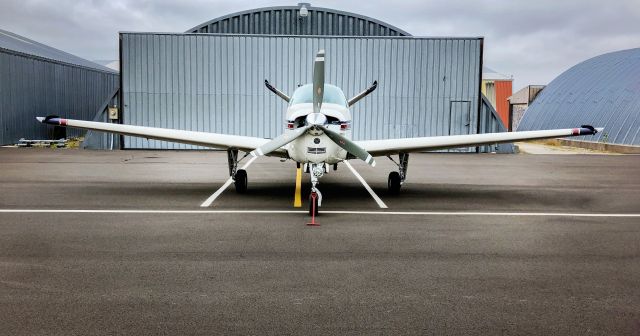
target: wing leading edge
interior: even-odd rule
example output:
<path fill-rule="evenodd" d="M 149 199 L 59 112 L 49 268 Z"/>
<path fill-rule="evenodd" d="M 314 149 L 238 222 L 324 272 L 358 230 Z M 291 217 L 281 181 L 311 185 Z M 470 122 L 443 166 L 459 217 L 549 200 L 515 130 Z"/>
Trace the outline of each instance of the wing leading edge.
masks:
<path fill-rule="evenodd" d="M 36 119 L 42 123 L 53 125 L 99 131 L 158 140 L 167 141 L 213 148 L 226 149 L 233 148 L 249 152 L 261 146 L 270 141 L 269 139 L 243 136 L 221 134 L 202 132 L 169 129 L 140 126 L 95 122 L 54 117 L 39 117 Z M 286 151 L 280 148 L 269 155 L 283 157 L 287 157 Z"/>
<path fill-rule="evenodd" d="M 511 142 L 525 140 L 591 135 L 603 130 L 603 128 L 594 128 L 586 125 L 579 128 L 531 131 L 494 133 L 428 137 L 376 140 L 356 141 L 357 144 L 374 156 L 381 156 L 395 154 L 403 152 L 407 153 L 465 147 Z"/>

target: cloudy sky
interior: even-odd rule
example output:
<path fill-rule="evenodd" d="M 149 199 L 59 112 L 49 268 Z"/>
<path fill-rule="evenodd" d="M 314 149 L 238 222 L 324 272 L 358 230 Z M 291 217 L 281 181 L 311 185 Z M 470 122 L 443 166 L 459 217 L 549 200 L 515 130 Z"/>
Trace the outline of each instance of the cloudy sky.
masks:
<path fill-rule="evenodd" d="M 606 52 L 640 47 L 640 0 L 630 0 L 441 0 L 396 1 L 380 0 L 353 1 L 318 0 L 310 2 L 315 6 L 332 8 L 366 15 L 396 26 L 416 36 L 485 36 L 485 65 L 500 72 L 513 75 L 515 79 L 514 90 L 529 84 L 546 84 L 569 67 L 581 61 Z M 264 0 L 243 1 L 199 0 L 172 1 L 168 0 L 0 0 L 0 29 L 5 29 L 91 60 L 117 59 L 117 31 L 148 31 L 181 32 L 208 20 L 237 11 L 273 5 L 295 5 L 298 1 L 287 2 Z"/>

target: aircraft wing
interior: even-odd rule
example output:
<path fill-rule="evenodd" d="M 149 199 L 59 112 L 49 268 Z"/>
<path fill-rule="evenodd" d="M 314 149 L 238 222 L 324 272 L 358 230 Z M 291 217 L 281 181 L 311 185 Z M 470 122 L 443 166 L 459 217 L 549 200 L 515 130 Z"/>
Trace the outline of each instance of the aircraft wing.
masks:
<path fill-rule="evenodd" d="M 400 153 L 419 152 L 455 148 L 476 146 L 527 140 L 552 138 L 591 135 L 603 130 L 602 128 L 596 129 L 590 126 L 584 125 L 579 128 L 531 131 L 492 133 L 465 135 L 442 136 L 376 140 L 358 141 L 354 142 L 373 156 L 382 156 Z"/>
<path fill-rule="evenodd" d="M 220 134 L 203 132 L 169 129 L 139 126 L 77 120 L 54 117 L 38 117 L 37 120 L 46 124 L 106 132 L 145 138 L 208 147 L 222 149 L 227 149 L 231 148 L 249 152 L 261 146 L 270 141 L 270 139 L 243 136 Z M 270 155 L 281 157 L 287 157 L 288 155 L 284 149 L 280 148 L 270 153 Z"/>

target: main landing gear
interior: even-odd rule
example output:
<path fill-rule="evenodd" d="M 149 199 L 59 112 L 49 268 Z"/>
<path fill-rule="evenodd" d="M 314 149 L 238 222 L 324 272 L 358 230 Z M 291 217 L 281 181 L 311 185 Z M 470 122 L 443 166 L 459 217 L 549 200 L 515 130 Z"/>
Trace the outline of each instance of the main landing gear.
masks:
<path fill-rule="evenodd" d="M 407 175 L 409 155 L 408 153 L 399 153 L 399 162 L 396 162 L 389 154 L 387 157 L 398 166 L 398 171 L 390 172 L 388 178 L 388 192 L 393 195 L 395 195 L 399 193 L 401 187 L 405 180 Z"/>
<path fill-rule="evenodd" d="M 245 158 L 249 153 L 245 154 L 242 158 L 238 158 L 238 149 L 228 149 L 227 152 L 228 158 L 229 174 L 232 178 L 234 182 L 236 191 L 241 194 L 247 191 L 248 180 L 247 173 L 244 169 L 237 169 L 239 161 Z"/>

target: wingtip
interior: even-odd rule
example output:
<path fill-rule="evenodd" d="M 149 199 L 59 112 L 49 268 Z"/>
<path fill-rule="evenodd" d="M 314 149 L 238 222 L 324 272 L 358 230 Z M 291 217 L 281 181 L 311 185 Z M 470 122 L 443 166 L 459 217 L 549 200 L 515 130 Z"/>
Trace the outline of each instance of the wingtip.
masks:
<path fill-rule="evenodd" d="M 44 122 L 45 118 L 46 117 L 36 117 L 36 120 L 41 123 Z"/>

